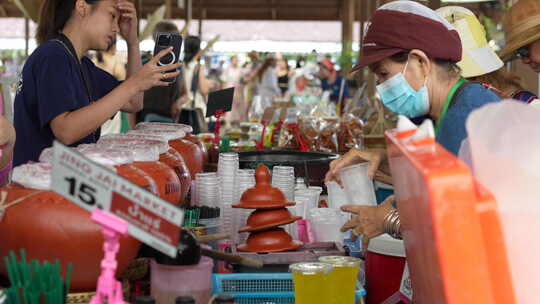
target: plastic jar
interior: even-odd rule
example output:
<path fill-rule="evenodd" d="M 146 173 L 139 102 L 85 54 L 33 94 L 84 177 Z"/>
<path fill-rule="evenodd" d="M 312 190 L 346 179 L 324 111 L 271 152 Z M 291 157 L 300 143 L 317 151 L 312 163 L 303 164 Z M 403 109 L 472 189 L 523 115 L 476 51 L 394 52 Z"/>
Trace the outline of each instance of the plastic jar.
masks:
<path fill-rule="evenodd" d="M 182 188 L 179 178 L 173 169 L 167 165 L 159 161 L 159 152 L 157 146 L 148 143 L 143 140 L 138 140 L 127 143 L 112 142 L 103 144 L 104 143 L 99 143 L 111 149 L 118 149 L 132 152 L 134 159 L 133 166 L 143 171 L 152 177 L 156 183 L 160 197 L 165 200 L 175 205 L 181 204 Z"/>
<path fill-rule="evenodd" d="M 132 134 L 116 135 L 124 140 L 144 140 L 157 146 L 159 151 L 159 160 L 173 169 L 179 178 L 181 185 L 181 197 L 180 201 L 184 203 L 190 190 L 192 178 L 188 168 L 181 154 L 177 151 L 169 146 L 168 141 L 161 136 L 141 133 L 130 133 Z M 112 136 L 107 136 L 103 139 L 100 139 L 100 142 L 108 140 L 111 140 Z"/>
<path fill-rule="evenodd" d="M 170 123 L 150 122 L 142 122 L 136 125 L 136 129 L 163 129 L 182 130 L 186 134 L 184 139 L 185 139 L 197 145 L 204 156 L 204 164 L 208 163 L 208 151 L 206 147 L 203 143 L 198 137 L 193 135 L 193 127 L 185 124 Z"/>
<path fill-rule="evenodd" d="M 178 266 L 158 264 L 155 260 L 151 260 L 151 293 L 155 298 L 158 303 L 174 303 L 177 296 L 190 296 L 194 297 L 197 303 L 208 303 L 211 297 L 212 289 L 212 284 L 211 280 L 212 274 L 213 262 L 210 258 L 203 256 L 198 264 L 186 266 Z"/>
<path fill-rule="evenodd" d="M 83 147 L 76 149 L 84 155 L 99 164 L 106 166 L 115 168 L 118 175 L 125 178 L 140 187 L 156 195 L 159 195 L 158 187 L 156 181 L 151 176 L 140 169 L 132 165 L 133 161 L 133 153 L 129 151 L 123 151 L 111 149 L 107 149 L 100 147 L 97 145 L 86 145 Z"/>
<path fill-rule="evenodd" d="M 74 269 L 71 280 L 71 291 L 77 292 L 94 291 L 101 270 L 100 265 L 103 254 L 103 239 L 101 227 L 92 221 L 89 212 L 50 190 L 50 164 L 36 163 L 23 165 L 13 169 L 13 183 L 0 188 L 1 192 L 8 193 L 4 204 L 10 204 L 21 198 L 21 202 L 6 208 L 4 216 L 0 220 L 0 230 L 6 233 L 0 233 L 0 256 L 7 256 L 11 250 L 18 253 L 21 248 L 26 250 L 28 260 L 48 261 L 53 263 L 56 259 L 60 260 L 64 272 L 68 263 L 73 263 Z M 132 237 L 121 237 L 120 242 L 120 249 L 117 255 L 117 273 L 122 274 L 129 264 L 136 256 L 141 243 Z M 7 278 L 7 273 L 4 263 L 0 263 L 0 272 Z"/>
<path fill-rule="evenodd" d="M 164 129 L 147 129 L 143 130 L 134 130 L 129 132 L 128 134 L 151 134 L 161 136 L 167 140 L 170 146 L 181 154 L 189 170 L 192 180 L 194 180 L 196 173 L 199 173 L 203 171 L 204 156 L 201 150 L 193 143 L 184 139 L 185 134 L 182 130 Z"/>

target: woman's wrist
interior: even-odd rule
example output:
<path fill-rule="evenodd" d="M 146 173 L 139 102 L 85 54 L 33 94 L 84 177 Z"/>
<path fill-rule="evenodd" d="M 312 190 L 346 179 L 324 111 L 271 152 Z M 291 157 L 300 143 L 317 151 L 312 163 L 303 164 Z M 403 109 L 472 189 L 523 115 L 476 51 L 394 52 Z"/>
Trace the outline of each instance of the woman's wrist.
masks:
<path fill-rule="evenodd" d="M 400 217 L 399 213 L 397 209 L 391 209 L 386 215 L 383 221 L 383 231 L 388 234 L 394 238 L 399 239 L 401 239 L 401 226 Z"/>
<path fill-rule="evenodd" d="M 120 85 L 120 89 L 121 87 L 126 93 L 129 97 L 129 99 L 133 98 L 136 95 L 142 91 L 142 90 L 139 85 L 136 84 L 136 81 L 134 81 L 133 77 L 130 77 Z"/>

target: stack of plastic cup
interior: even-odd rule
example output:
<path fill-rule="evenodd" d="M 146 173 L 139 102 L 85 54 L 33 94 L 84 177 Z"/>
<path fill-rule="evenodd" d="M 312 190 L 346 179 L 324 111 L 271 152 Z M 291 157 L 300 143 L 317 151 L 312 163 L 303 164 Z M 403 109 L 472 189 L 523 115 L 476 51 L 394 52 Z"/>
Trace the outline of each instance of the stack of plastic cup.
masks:
<path fill-rule="evenodd" d="M 367 171 L 370 166 L 369 162 L 358 164 L 344 168 L 339 171 L 340 178 L 350 203 L 356 205 L 365 205 L 372 206 L 376 205 L 376 198 L 374 189 L 373 180 L 368 176 Z"/>
<path fill-rule="evenodd" d="M 322 188 L 318 187 L 320 188 L 310 189 L 308 188 L 300 190 L 295 190 L 294 195 L 296 205 L 288 208 L 294 215 L 301 216 L 305 221 L 308 217 L 309 211 L 310 209 L 317 208 Z M 298 231 L 298 229 L 301 229 L 306 226 L 299 226 L 296 222 L 288 226 L 289 232 L 295 239 L 300 240 L 300 235 L 306 234 L 306 231 Z"/>
<path fill-rule="evenodd" d="M 218 207 L 220 198 L 219 195 L 219 179 L 217 173 L 197 173 L 195 182 L 196 188 L 195 194 L 197 195 L 196 199 L 197 206 Z"/>
<path fill-rule="evenodd" d="M 237 171 L 235 191 L 236 191 L 235 202 L 239 202 L 243 193 L 247 190 L 255 186 L 255 170 L 251 169 L 243 169 Z M 236 209 L 233 208 L 235 225 L 234 230 L 233 239 L 236 244 L 240 244 L 245 242 L 249 234 L 245 233 L 238 233 L 238 231 L 246 222 L 251 210 L 238 208 Z"/>
<path fill-rule="evenodd" d="M 236 227 L 232 205 L 236 203 L 235 198 L 236 193 L 235 189 L 236 183 L 236 176 L 239 166 L 239 157 L 238 153 L 219 153 L 218 170 L 217 172 L 220 180 L 220 197 L 221 219 L 221 232 L 229 234 L 232 238 L 224 241 L 230 243 L 234 236 L 237 232 L 233 230 Z"/>
<path fill-rule="evenodd" d="M 322 191 L 322 189 L 312 189 L 308 188 L 308 189 L 301 190 L 297 190 L 294 192 L 295 200 L 296 201 L 300 200 L 304 197 L 308 198 L 307 203 L 304 208 L 305 208 L 304 214 L 310 210 L 314 208 L 318 208 L 318 204 L 320 199 L 320 195 Z M 299 215 L 302 216 L 304 215 Z"/>
<path fill-rule="evenodd" d="M 279 189 L 283 192 L 285 196 L 288 201 L 294 201 L 295 181 L 295 176 L 294 167 L 290 166 L 274 166 L 272 172 L 272 186 L 273 186 Z"/>

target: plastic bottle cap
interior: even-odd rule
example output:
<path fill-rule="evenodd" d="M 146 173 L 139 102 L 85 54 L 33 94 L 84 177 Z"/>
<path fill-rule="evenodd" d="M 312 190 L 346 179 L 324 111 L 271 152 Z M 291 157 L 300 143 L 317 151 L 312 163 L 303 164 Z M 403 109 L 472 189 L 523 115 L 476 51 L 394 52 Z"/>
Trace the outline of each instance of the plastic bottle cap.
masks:
<path fill-rule="evenodd" d="M 155 297 L 149 296 L 140 296 L 136 298 L 135 303 L 136 304 L 155 304 L 156 302 L 154 298 Z"/>
<path fill-rule="evenodd" d="M 136 125 L 135 129 L 171 129 L 178 130 L 178 129 L 182 130 L 187 133 L 191 133 L 194 131 L 193 130 L 192 126 L 187 125 L 183 124 L 172 123 L 150 122 L 141 122 Z"/>
<path fill-rule="evenodd" d="M 149 144 L 134 140 L 135 141 L 123 142 L 111 142 L 99 143 L 99 145 L 104 147 L 108 149 L 124 151 L 129 151 L 133 154 L 133 158 L 135 162 L 151 162 L 159 160 L 159 154 L 158 147 L 154 145 Z"/>
<path fill-rule="evenodd" d="M 132 130 L 127 133 L 130 134 L 140 134 L 155 135 L 160 136 L 167 140 L 168 141 L 173 140 L 180 139 L 185 137 L 185 132 L 181 130 L 167 129 L 147 129 L 139 130 L 141 129 L 137 130 Z"/>
<path fill-rule="evenodd" d="M 112 135 L 107 135 L 100 138 L 98 144 L 102 145 L 113 144 L 127 144 L 138 143 L 143 144 L 152 145 L 157 147 L 160 154 L 166 153 L 170 148 L 168 144 L 167 140 L 160 136 L 151 135 L 135 134 L 114 134 Z"/>
<path fill-rule="evenodd" d="M 85 156 L 93 161 L 105 166 L 116 166 L 121 165 L 128 164 L 133 162 L 133 153 L 129 151 L 125 151 L 110 149 L 103 148 L 97 145 L 84 145 L 84 147 L 77 147 L 77 150 Z"/>
<path fill-rule="evenodd" d="M 176 298 L 175 303 L 178 304 L 196 304 L 195 299 L 193 297 L 189 296 L 180 296 Z"/>

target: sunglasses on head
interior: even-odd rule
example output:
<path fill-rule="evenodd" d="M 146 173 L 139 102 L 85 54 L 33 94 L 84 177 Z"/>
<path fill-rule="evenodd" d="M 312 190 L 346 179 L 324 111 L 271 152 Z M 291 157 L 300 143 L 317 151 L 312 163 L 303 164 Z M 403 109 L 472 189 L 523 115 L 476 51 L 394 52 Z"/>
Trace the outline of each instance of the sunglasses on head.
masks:
<path fill-rule="evenodd" d="M 529 58 L 530 56 L 530 50 L 528 45 L 526 46 L 524 46 L 515 51 L 515 56 L 520 59 L 525 58 Z"/>

